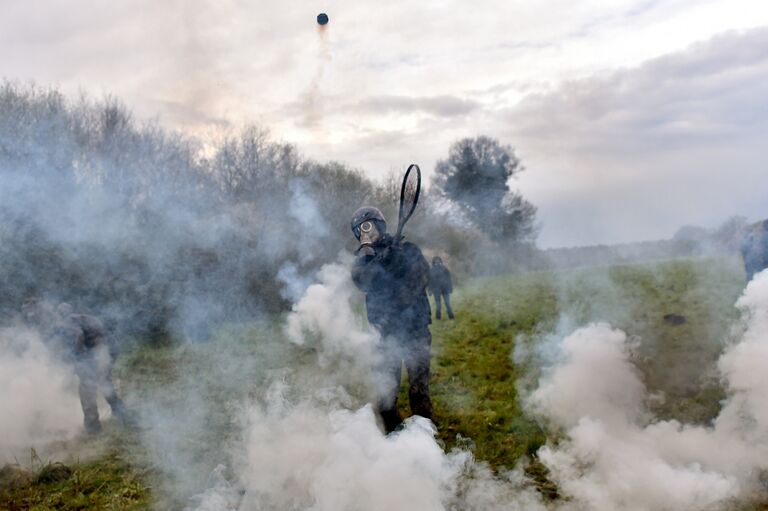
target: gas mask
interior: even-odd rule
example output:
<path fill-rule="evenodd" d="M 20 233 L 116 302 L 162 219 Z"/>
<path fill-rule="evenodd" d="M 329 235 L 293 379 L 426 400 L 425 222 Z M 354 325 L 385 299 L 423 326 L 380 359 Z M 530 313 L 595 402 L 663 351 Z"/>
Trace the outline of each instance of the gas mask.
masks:
<path fill-rule="evenodd" d="M 351 228 L 356 238 L 361 244 L 355 253 L 366 255 L 375 255 L 373 245 L 383 237 L 386 232 L 386 222 L 380 210 L 371 206 L 366 206 L 359 209 L 352 215 Z"/>
<path fill-rule="evenodd" d="M 381 234 L 373 221 L 368 220 L 361 223 L 359 227 L 359 236 L 360 246 L 358 249 L 358 253 L 365 255 L 374 255 L 375 252 L 372 246 L 375 242 L 381 238 Z"/>
<path fill-rule="evenodd" d="M 368 245 L 372 245 L 382 237 L 373 221 L 368 220 L 360 224 L 359 228 L 360 230 L 360 235 L 359 239 L 361 246 Z"/>

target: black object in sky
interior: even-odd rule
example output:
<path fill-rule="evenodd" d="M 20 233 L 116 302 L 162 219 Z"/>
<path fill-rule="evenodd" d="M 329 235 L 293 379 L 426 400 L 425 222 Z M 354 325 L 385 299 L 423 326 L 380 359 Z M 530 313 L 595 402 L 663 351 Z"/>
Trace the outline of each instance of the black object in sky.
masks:
<path fill-rule="evenodd" d="M 325 13 L 319 13 L 317 17 L 317 23 L 320 25 L 325 25 L 329 22 L 329 18 L 327 14 Z"/>

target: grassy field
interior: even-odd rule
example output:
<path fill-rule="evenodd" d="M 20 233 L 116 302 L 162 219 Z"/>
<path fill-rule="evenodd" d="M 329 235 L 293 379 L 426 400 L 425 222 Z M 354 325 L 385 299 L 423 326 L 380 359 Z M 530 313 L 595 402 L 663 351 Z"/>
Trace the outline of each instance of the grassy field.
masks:
<path fill-rule="evenodd" d="M 129 432 L 118 430 L 110 424 L 98 439 L 76 439 L 69 447 L 100 454 L 81 461 L 76 453 L 64 463 L 45 460 L 31 451 L 29 460 L 20 460 L 19 466 L 6 466 L 0 469 L 0 509 L 11 511 L 20 510 L 83 510 L 102 509 L 141 510 L 151 508 L 152 497 L 151 486 L 156 474 L 151 473 L 153 469 L 146 464 L 136 463 L 136 453 L 142 449 L 134 435 Z"/>
<path fill-rule="evenodd" d="M 547 439 L 545 428 L 524 415 L 518 396 L 518 381 L 535 381 L 535 368 L 524 363 L 514 364 L 512 354 L 516 346 L 531 346 L 550 334 L 569 334 L 575 327 L 596 321 L 606 321 L 626 332 L 641 343 L 636 362 L 650 391 L 666 396 L 654 404 L 657 416 L 704 424 L 716 415 L 723 392 L 712 370 L 737 312 L 732 306 L 744 287 L 744 275 L 738 259 L 687 260 L 474 279 L 463 284 L 454 296 L 455 321 L 435 321 L 432 326 L 433 339 L 432 392 L 440 441 L 449 449 L 458 445 L 471 448 L 477 457 L 496 468 L 511 467 L 524 455 L 532 456 Z M 73 472 L 52 478 L 43 477 L 46 460 L 21 464 L 30 471 L 15 485 L 0 491 L 0 509 L 145 509 L 150 501 L 163 502 L 162 468 L 132 434 L 109 427 L 103 439 L 78 441 L 100 443 L 100 456 L 86 460 L 66 459 Z M 221 346 L 202 344 L 147 348 L 122 356 L 117 373 L 129 401 L 150 394 L 167 396 L 164 406 L 171 412 L 194 406 L 194 402 L 178 401 L 191 374 L 202 380 L 203 401 L 213 403 L 206 429 L 193 432 L 186 441 L 208 446 L 204 456 L 214 456 L 237 434 L 227 396 L 247 394 L 247 390 L 219 378 L 206 381 L 204 368 L 231 363 L 232 357 L 220 357 Z M 220 336 L 237 355 L 240 367 L 219 369 L 264 378 L 256 362 L 264 357 L 266 349 L 273 360 L 281 331 L 275 324 L 262 323 L 244 333 Z M 533 460 L 530 470 L 546 486 L 545 475 Z M 288 365 L 296 353 L 277 353 Z M 407 400 L 403 391 L 402 408 L 407 414 Z M 162 508 L 179 504 L 166 502 Z"/>

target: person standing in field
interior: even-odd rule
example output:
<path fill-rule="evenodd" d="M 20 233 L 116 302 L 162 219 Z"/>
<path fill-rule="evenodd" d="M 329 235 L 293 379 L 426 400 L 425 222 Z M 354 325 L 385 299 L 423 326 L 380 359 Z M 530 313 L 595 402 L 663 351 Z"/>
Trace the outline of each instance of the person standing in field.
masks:
<path fill-rule="evenodd" d="M 429 291 L 433 296 L 435 303 L 435 316 L 438 320 L 442 319 L 442 310 L 441 301 L 445 301 L 445 306 L 448 317 L 451 321 L 455 317 L 450 302 L 450 295 L 453 290 L 452 280 L 450 272 L 444 264 L 440 257 L 434 257 L 432 261 L 432 266 L 430 270 Z"/>
<path fill-rule="evenodd" d="M 429 391 L 431 336 L 429 329 L 431 314 L 426 291 L 429 277 L 429 265 L 418 246 L 413 243 L 397 239 L 386 233 L 386 222 L 381 212 L 375 207 L 362 207 L 354 213 L 351 223 L 351 228 L 360 245 L 356 252 L 357 256 L 352 268 L 352 280 L 359 289 L 365 293 L 366 307 L 369 322 L 380 332 L 382 339 L 381 347 L 382 365 L 379 369 L 386 380 L 377 404 L 377 409 L 387 433 L 396 429 L 402 422 L 397 406 L 403 362 L 408 373 L 410 406 L 414 414 L 433 420 L 433 411 Z"/>
<path fill-rule="evenodd" d="M 117 393 L 112 380 L 112 371 L 114 354 L 107 330 L 99 319 L 93 316 L 74 313 L 70 304 L 63 303 L 55 308 L 49 303 L 35 298 L 28 298 L 22 306 L 22 317 L 27 325 L 38 328 L 50 348 L 60 357 L 73 365 L 79 380 L 79 395 L 84 417 L 85 431 L 90 434 L 97 434 L 102 430 L 97 404 L 97 393 L 101 393 L 111 408 L 112 414 L 121 424 L 128 425 L 133 424 L 125 407 Z"/>

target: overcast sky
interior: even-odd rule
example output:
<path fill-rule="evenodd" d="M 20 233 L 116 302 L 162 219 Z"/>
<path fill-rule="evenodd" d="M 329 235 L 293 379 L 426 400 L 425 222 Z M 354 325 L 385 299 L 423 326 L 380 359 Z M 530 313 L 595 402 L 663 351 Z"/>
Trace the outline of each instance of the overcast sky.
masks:
<path fill-rule="evenodd" d="M 203 0 L 80 0 L 4 0 L 0 24 L 0 76 L 59 87 L 67 93 L 112 94 L 124 100 L 140 119 L 157 118 L 165 126 L 209 138 L 252 121 L 270 130 L 276 139 L 294 143 L 310 158 L 343 161 L 375 177 L 417 161 L 428 174 L 456 138 L 486 134 L 514 146 L 528 170 L 511 184 L 539 207 L 542 247 L 669 238 L 681 224 L 716 225 L 734 213 L 753 219 L 768 217 L 768 167 L 764 159 L 768 119 L 768 2 L 739 0 L 616 0 L 612 1 L 536 0 L 383 2 L 379 0 L 274 1 Z M 318 12 L 327 11 L 331 22 L 321 32 L 315 20 Z"/>

